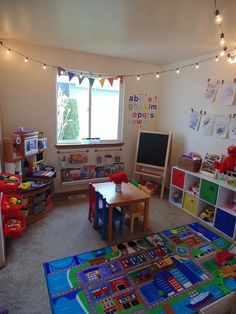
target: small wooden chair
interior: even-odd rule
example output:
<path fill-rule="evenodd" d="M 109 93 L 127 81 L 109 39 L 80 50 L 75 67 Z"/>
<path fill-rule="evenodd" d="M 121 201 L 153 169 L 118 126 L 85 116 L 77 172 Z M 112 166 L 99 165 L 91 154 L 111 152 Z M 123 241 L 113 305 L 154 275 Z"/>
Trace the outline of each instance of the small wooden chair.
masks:
<path fill-rule="evenodd" d="M 89 205 L 88 220 L 92 221 L 93 219 L 94 221 L 95 213 L 95 200 L 96 196 L 95 193 L 95 189 L 92 183 L 89 183 Z"/>
<path fill-rule="evenodd" d="M 95 207 L 95 211 L 94 228 L 98 230 L 98 223 L 100 219 L 102 223 L 102 240 L 105 240 L 107 236 L 108 224 L 108 208 L 106 200 L 99 192 L 96 192 Z M 119 221 L 119 231 L 121 235 L 123 232 L 123 212 L 114 207 L 113 212 L 112 218 L 112 222 L 114 225 L 116 221 Z"/>
<path fill-rule="evenodd" d="M 141 216 L 144 216 L 144 206 L 143 202 L 136 204 L 132 204 L 132 205 L 126 208 L 124 213 L 129 215 L 131 220 L 130 223 L 130 232 L 133 233 L 134 233 L 134 223 L 135 219 Z M 142 190 L 146 193 L 150 195 L 151 195 L 151 191 L 145 186 L 140 184 L 139 183 L 138 188 Z M 132 183 L 131 180 L 130 183 Z"/>

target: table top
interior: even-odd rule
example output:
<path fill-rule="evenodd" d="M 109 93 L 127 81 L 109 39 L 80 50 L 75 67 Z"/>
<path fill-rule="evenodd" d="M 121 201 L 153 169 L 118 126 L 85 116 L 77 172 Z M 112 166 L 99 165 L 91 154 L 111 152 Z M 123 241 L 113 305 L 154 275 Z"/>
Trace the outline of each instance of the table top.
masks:
<path fill-rule="evenodd" d="M 97 183 L 93 184 L 95 190 L 102 194 L 105 199 L 106 197 L 106 202 L 110 205 L 116 205 L 120 204 L 120 205 L 139 201 L 143 201 L 149 199 L 151 196 L 146 193 L 132 184 L 130 183 L 122 183 L 121 191 L 120 193 L 115 191 L 115 184 L 112 182 L 104 182 L 102 183 Z"/>

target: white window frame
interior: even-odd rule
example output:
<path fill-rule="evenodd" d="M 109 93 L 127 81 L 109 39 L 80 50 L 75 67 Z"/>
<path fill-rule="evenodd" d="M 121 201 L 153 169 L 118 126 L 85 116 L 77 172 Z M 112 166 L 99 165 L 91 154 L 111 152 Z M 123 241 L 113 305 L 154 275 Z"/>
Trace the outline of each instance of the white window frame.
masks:
<path fill-rule="evenodd" d="M 100 143 L 103 144 L 117 144 L 122 143 L 123 139 L 124 116 L 124 81 L 123 84 L 119 83 L 119 111 L 117 136 L 117 140 L 101 140 Z M 85 144 L 83 141 L 79 140 L 78 141 L 72 140 L 68 140 L 58 141 L 58 122 L 57 125 L 57 145 L 78 145 Z M 92 88 L 90 84 L 89 85 L 89 120 L 88 118 L 89 137 L 91 137 L 91 108 L 92 102 L 91 104 L 92 94 Z M 57 77 L 56 79 L 56 92 L 57 90 Z M 91 145 L 88 143 L 86 143 L 86 145 Z M 56 94 L 56 99 L 57 97 L 57 92 Z"/>

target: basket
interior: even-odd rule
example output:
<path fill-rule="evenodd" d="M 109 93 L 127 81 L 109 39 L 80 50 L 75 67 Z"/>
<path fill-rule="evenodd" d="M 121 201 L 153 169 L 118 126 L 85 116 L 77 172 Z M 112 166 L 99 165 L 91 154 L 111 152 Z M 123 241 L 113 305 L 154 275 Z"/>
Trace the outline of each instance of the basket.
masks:
<path fill-rule="evenodd" d="M 1 202 L 1 209 L 4 215 L 5 215 L 13 217 L 17 217 L 20 215 L 20 211 L 22 207 L 22 203 L 23 197 L 20 195 L 3 194 Z M 12 204 L 9 202 L 12 197 L 16 198 L 16 199 L 21 201 L 21 204 Z"/>
<path fill-rule="evenodd" d="M 201 164 L 202 160 L 198 159 L 194 160 L 190 158 L 182 156 L 179 156 L 178 159 L 178 167 L 188 171 L 194 172 L 198 172 L 200 169 Z"/>
<path fill-rule="evenodd" d="M 5 218 L 4 216 L 4 224 L 3 228 L 4 236 L 7 237 L 16 237 L 18 236 L 24 231 L 25 227 L 25 219 L 24 217 L 12 218 Z M 19 225 L 17 226 L 16 227 L 16 222 Z"/>
<path fill-rule="evenodd" d="M 20 184 L 22 177 L 18 175 L 1 172 L 0 175 L 0 192 L 2 192 L 8 194 L 13 194 L 17 192 L 18 187 Z M 13 176 L 16 180 L 17 181 L 13 181 L 9 178 L 12 178 Z"/>

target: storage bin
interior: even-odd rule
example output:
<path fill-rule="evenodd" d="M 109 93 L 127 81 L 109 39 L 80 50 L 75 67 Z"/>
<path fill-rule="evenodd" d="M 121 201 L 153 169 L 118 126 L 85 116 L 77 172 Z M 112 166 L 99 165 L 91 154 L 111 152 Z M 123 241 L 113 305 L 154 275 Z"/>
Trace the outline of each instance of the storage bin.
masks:
<path fill-rule="evenodd" d="M 3 194 L 1 202 L 1 209 L 4 215 L 7 215 L 13 217 L 17 217 L 20 215 L 20 211 L 22 207 L 22 201 L 23 197 L 20 195 Z M 21 204 L 11 204 L 10 199 L 13 198 L 14 198 L 21 202 Z"/>
<path fill-rule="evenodd" d="M 40 203 L 36 205 L 35 205 L 33 209 L 34 215 L 37 215 L 41 213 L 45 210 L 45 204 L 44 203 Z"/>
<path fill-rule="evenodd" d="M 41 193 L 36 195 L 33 199 L 33 204 L 36 204 L 45 200 L 45 193 L 43 192 Z"/>
<path fill-rule="evenodd" d="M 25 227 L 25 218 L 23 217 L 19 217 L 17 218 L 4 218 L 3 227 L 4 236 L 7 237 L 16 237 L 18 236 L 24 231 Z M 16 222 L 19 225 L 17 226 L 16 227 Z"/>
<path fill-rule="evenodd" d="M 209 181 L 205 180 L 203 180 L 201 181 L 200 192 L 200 198 L 214 205 L 216 204 L 217 195 L 218 191 L 218 185 Z"/>
<path fill-rule="evenodd" d="M 236 216 L 234 216 L 218 208 L 216 212 L 216 215 L 214 227 L 230 237 L 233 238 L 235 230 L 236 220 Z"/>
<path fill-rule="evenodd" d="M 178 159 L 178 167 L 188 171 L 194 172 L 198 172 L 200 169 L 201 164 L 202 160 L 194 160 L 190 158 L 182 156 L 179 156 Z"/>
<path fill-rule="evenodd" d="M 6 173 L 5 172 L 1 172 L 0 175 L 0 192 L 2 192 L 8 194 L 13 194 L 17 193 L 18 185 L 19 187 L 22 177 L 18 175 Z M 13 177 L 17 180 L 15 181 L 11 181 L 13 180 L 9 178 L 13 178 Z"/>
<path fill-rule="evenodd" d="M 183 189 L 184 185 L 185 173 L 182 171 L 178 169 L 173 168 L 175 169 L 173 169 L 172 178 L 172 184 L 179 188 Z"/>
<path fill-rule="evenodd" d="M 183 208 L 188 211 L 188 212 L 192 214 L 196 214 L 197 208 L 197 198 L 192 195 L 191 195 L 187 193 L 184 194 Z"/>

